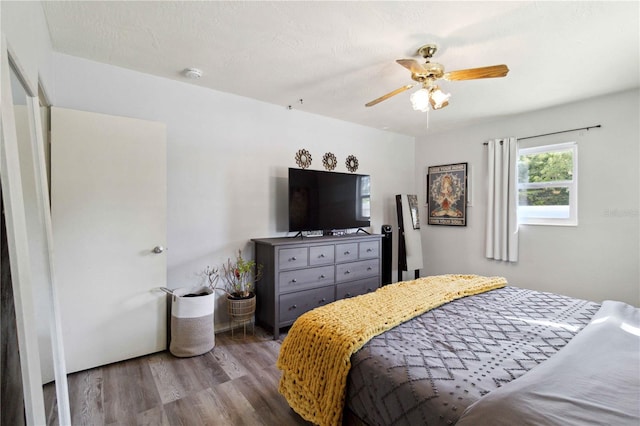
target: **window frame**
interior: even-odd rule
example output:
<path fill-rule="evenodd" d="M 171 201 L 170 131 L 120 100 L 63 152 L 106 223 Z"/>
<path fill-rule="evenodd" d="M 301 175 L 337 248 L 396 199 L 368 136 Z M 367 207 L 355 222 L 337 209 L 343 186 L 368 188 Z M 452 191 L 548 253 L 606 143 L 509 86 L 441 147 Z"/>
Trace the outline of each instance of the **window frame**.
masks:
<path fill-rule="evenodd" d="M 522 225 L 574 226 L 578 226 L 578 144 L 574 141 L 559 143 L 518 149 L 518 163 L 521 156 L 526 155 L 566 151 L 572 151 L 572 157 L 573 167 L 571 180 L 559 180 L 546 182 L 524 183 L 517 182 L 517 189 L 518 193 L 523 189 L 534 189 L 550 187 L 564 187 L 569 189 L 569 218 L 564 218 L 544 217 L 532 215 L 524 215 L 522 207 L 527 207 L 519 205 L 519 196 L 516 195 L 518 223 Z"/>

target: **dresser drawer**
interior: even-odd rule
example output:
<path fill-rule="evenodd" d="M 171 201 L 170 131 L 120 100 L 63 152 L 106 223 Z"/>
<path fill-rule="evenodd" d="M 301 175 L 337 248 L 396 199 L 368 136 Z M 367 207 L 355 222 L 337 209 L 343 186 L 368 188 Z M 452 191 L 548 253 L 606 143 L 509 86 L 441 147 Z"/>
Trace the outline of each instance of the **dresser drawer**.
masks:
<path fill-rule="evenodd" d="M 338 297 L 343 298 L 362 294 L 380 286 L 381 256 L 382 252 L 381 235 L 358 234 L 354 235 L 296 239 L 290 237 L 255 239 L 255 261 L 264 266 L 262 279 L 256 287 L 257 298 L 256 307 L 256 322 L 273 328 L 274 339 L 278 339 L 281 327 L 290 326 L 298 316 L 311 309 L 333 301 Z"/>
<path fill-rule="evenodd" d="M 375 276 L 377 277 L 372 277 L 361 280 L 339 284 L 337 285 L 336 290 L 336 300 L 339 300 L 345 298 L 353 297 L 375 291 L 379 286 L 379 277 Z"/>
<path fill-rule="evenodd" d="M 297 291 L 320 286 L 329 285 L 334 284 L 334 268 L 333 264 L 328 266 L 303 269 L 281 272 L 279 275 L 279 287 L 281 292 Z"/>
<path fill-rule="evenodd" d="M 346 243 L 342 244 L 336 244 L 336 262 L 342 262 L 354 260 L 358 260 L 358 243 Z"/>
<path fill-rule="evenodd" d="M 379 241 L 371 241 L 363 242 L 359 243 L 359 259 L 375 258 L 379 257 L 379 250 L 380 252 L 379 245 L 380 247 Z"/>
<path fill-rule="evenodd" d="M 309 265 L 313 266 L 327 264 L 334 264 L 334 245 L 325 245 L 323 246 L 313 246 L 309 248 Z"/>
<path fill-rule="evenodd" d="M 308 262 L 308 249 L 305 247 L 282 249 L 279 252 L 279 264 L 278 262 L 279 269 L 288 269 L 307 266 Z"/>
<path fill-rule="evenodd" d="M 293 322 L 299 316 L 308 311 L 317 307 L 325 305 L 334 301 L 334 286 L 327 287 L 292 293 L 281 295 L 279 299 L 279 309 L 280 323 L 284 323 Z"/>
<path fill-rule="evenodd" d="M 379 275 L 379 259 L 371 259 L 360 261 L 336 265 L 336 282 L 348 281 L 373 276 Z"/>

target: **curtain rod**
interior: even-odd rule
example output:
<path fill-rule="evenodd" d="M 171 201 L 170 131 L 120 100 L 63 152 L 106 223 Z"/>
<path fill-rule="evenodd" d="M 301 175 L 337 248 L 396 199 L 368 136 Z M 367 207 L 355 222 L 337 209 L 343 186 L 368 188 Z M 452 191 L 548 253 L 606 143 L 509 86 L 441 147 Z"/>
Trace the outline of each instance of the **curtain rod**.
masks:
<path fill-rule="evenodd" d="M 583 130 L 587 130 L 587 131 L 594 128 L 598 128 L 602 127 L 599 123 L 598 125 L 579 128 L 573 129 L 554 132 L 550 133 L 531 136 L 520 138 L 518 138 L 518 140 L 522 140 L 535 138 L 552 135 L 570 132 Z M 488 143 L 484 141 L 483 145 L 488 145 Z"/>

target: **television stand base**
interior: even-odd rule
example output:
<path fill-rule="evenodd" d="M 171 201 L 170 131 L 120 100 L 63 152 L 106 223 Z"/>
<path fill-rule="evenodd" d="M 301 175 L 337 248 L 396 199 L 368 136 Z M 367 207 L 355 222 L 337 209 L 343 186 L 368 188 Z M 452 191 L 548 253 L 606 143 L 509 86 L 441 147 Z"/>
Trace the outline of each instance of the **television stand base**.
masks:
<path fill-rule="evenodd" d="M 300 239 L 304 239 L 305 237 L 309 238 L 310 237 L 315 237 L 322 236 L 324 235 L 322 231 L 299 231 L 293 236 L 289 238 L 296 238 L 300 237 Z"/>

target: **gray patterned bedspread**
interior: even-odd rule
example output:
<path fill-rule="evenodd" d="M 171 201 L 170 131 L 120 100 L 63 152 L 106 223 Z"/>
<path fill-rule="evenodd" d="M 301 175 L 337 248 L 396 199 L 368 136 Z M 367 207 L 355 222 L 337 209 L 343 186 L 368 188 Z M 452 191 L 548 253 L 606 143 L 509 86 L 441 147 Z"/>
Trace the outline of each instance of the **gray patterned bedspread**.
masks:
<path fill-rule="evenodd" d="M 348 378 L 346 406 L 369 425 L 454 425 L 466 408 L 487 393 L 517 378 L 555 353 L 569 342 L 590 320 L 599 308 L 599 304 L 555 294 L 509 287 L 456 300 L 426 313 L 371 339 L 363 348 L 352 356 L 352 367 Z"/>
<path fill-rule="evenodd" d="M 461 426 L 489 425 L 493 426 L 532 425 L 587 426 L 618 425 L 640 426 L 640 309 L 622 302 L 604 301 L 600 309 L 589 324 L 558 353 L 523 376 L 494 390 L 468 407 L 456 425 Z"/>

